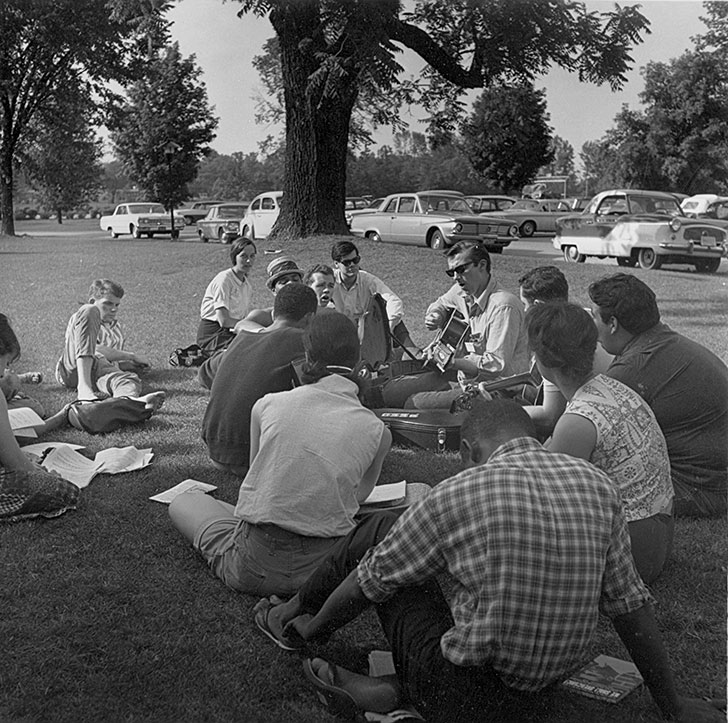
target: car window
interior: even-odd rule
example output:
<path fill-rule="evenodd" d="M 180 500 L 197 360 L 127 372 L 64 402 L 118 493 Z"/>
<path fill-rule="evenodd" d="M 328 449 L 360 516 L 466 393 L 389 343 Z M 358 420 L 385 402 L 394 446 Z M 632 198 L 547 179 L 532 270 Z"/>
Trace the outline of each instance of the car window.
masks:
<path fill-rule="evenodd" d="M 274 199 L 268 197 L 262 198 L 261 210 L 275 210 L 275 204 Z"/>
<path fill-rule="evenodd" d="M 505 199 L 496 201 L 496 210 L 504 210 L 512 208 L 515 202 L 509 199 Z"/>
<path fill-rule="evenodd" d="M 608 196 L 603 198 L 596 211 L 597 215 L 626 214 L 628 211 L 628 206 L 625 198 L 621 196 Z"/>
<path fill-rule="evenodd" d="M 243 216 L 245 212 L 245 206 L 226 206 L 219 208 L 219 217 L 224 218 L 239 218 Z"/>
<path fill-rule="evenodd" d="M 386 213 L 394 213 L 396 210 L 398 198 L 395 197 L 389 201 L 384 209 L 385 214 Z"/>
<path fill-rule="evenodd" d="M 414 197 L 404 197 L 400 199 L 399 208 L 399 213 L 406 213 L 410 214 L 414 212 L 415 208 L 415 201 Z"/>
<path fill-rule="evenodd" d="M 125 206 L 119 206 L 116 211 L 117 216 L 118 215 L 127 214 L 128 212 L 127 207 Z"/>
<path fill-rule="evenodd" d="M 256 199 L 253 203 L 251 208 L 255 211 L 260 209 L 261 201 L 260 199 Z"/>

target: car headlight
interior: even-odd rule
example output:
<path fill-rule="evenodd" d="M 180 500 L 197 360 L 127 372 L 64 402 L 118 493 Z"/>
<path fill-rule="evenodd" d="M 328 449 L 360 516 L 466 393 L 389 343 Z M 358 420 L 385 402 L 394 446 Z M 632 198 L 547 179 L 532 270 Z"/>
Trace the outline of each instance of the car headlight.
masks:
<path fill-rule="evenodd" d="M 518 227 L 515 225 L 513 225 L 509 227 L 508 231 L 508 235 L 512 237 L 517 237 L 518 235 Z"/>
<path fill-rule="evenodd" d="M 459 233 L 462 232 L 463 228 L 462 224 L 460 223 L 456 223 L 453 229 L 454 234 L 455 233 Z"/>
<path fill-rule="evenodd" d="M 225 228 L 232 231 L 236 231 L 238 230 L 240 226 L 240 222 L 234 221 L 229 221 L 225 223 Z"/>
<path fill-rule="evenodd" d="M 678 232 L 681 227 L 682 223 L 681 219 L 677 217 L 674 217 L 670 220 L 669 225 L 670 229 L 674 232 Z"/>

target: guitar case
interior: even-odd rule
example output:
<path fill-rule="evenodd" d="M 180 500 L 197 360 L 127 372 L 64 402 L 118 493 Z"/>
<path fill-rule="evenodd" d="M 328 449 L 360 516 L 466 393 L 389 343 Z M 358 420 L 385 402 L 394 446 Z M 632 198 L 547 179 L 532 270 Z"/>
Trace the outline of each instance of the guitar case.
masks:
<path fill-rule="evenodd" d="M 391 408 L 381 408 L 372 410 L 385 424 L 390 430 L 394 442 L 409 447 L 417 447 L 437 452 L 452 451 L 458 451 L 460 446 L 460 429 L 467 413 L 451 413 L 445 409 L 424 410 Z"/>

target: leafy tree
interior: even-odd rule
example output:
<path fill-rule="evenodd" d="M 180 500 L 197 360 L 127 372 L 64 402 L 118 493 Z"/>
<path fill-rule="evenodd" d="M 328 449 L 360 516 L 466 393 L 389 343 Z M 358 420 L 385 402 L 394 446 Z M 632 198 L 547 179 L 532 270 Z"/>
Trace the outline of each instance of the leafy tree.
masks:
<path fill-rule="evenodd" d="M 638 41 L 648 22 L 635 7 L 616 7 L 607 13 L 588 12 L 581 2 L 549 0 L 417 0 L 412 13 L 403 13 L 399 0 L 239 0 L 243 12 L 268 15 L 279 41 L 286 121 L 286 166 L 283 209 L 273 234 L 302 235 L 345 232 L 343 205 L 350 120 L 363 87 L 368 86 L 396 98 L 401 92 L 424 103 L 431 116 L 431 123 L 445 140 L 464 109 L 460 97 L 463 89 L 483 87 L 496 82 L 528 82 L 554 64 L 578 73 L 580 81 L 607 82 L 619 88 L 631 63 L 630 46 Z M 420 81 L 408 84 L 399 83 L 395 42 L 415 52 L 429 64 Z"/>
<path fill-rule="evenodd" d="M 56 96 L 71 86 L 79 86 L 85 83 L 98 92 L 103 92 L 103 85 L 110 79 L 121 81 L 128 77 L 127 59 L 132 47 L 129 39 L 135 31 L 126 21 L 128 7 L 134 0 L 114 0 L 108 3 L 92 0 L 4 0 L 0 4 L 0 212 L 1 218 L 0 233 L 11 235 L 15 233 L 13 218 L 13 163 L 18 159 L 29 139 L 32 124 L 40 110 Z"/>
<path fill-rule="evenodd" d="M 574 175 L 574 150 L 572 145 L 566 140 L 555 134 L 550 140 L 549 145 L 549 150 L 553 157 L 551 161 L 539 169 L 538 175 L 563 176 L 568 176 L 570 177 Z"/>
<path fill-rule="evenodd" d="M 532 181 L 538 169 L 552 160 L 551 136 L 546 109 L 545 90 L 535 90 L 531 85 L 522 84 L 514 87 L 496 86 L 485 90 L 475 101 L 472 114 L 462 126 L 463 152 L 477 174 L 502 192 L 519 191 L 526 184 Z"/>
<path fill-rule="evenodd" d="M 55 212 L 58 223 L 62 223 L 63 213 L 93 199 L 100 189 L 102 145 L 92 124 L 95 113 L 95 105 L 84 89 L 71 85 L 44 105 L 36 119 L 33 137 L 23 158 L 26 170 L 43 206 Z"/>
<path fill-rule="evenodd" d="M 156 51 L 154 58 L 145 63 L 143 76 L 127 87 L 128 101 L 113 111 L 108 125 L 115 152 L 138 185 L 155 201 L 177 205 L 189 196 L 188 184 L 195 178 L 200 158 L 208 152 L 218 121 L 214 118 L 208 105 L 206 90 L 198 80 L 201 72 L 195 65 L 194 56 L 183 58 L 176 43 Z M 179 150 L 167 158 L 164 147 L 171 141 Z"/>

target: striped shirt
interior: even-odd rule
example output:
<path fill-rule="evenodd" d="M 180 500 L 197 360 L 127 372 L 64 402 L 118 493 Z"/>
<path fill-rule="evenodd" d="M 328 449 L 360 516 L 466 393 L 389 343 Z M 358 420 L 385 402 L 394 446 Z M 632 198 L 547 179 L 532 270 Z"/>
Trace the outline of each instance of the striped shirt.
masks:
<path fill-rule="evenodd" d="M 509 687 L 535 692 L 581 665 L 601 611 L 611 617 L 635 611 L 652 599 L 635 570 L 619 494 L 607 476 L 586 461 L 546 451 L 535 439 L 517 438 L 498 447 L 486 464 L 467 470 L 439 484 L 428 497 L 409 508 L 379 545 L 369 551 L 358 567 L 358 582 L 365 596 L 374 603 L 388 599 L 401 587 L 415 585 L 446 571 L 455 583 L 450 605 L 454 624 L 441 638 L 441 652 L 448 661 L 461 666 L 491 665 Z"/>

